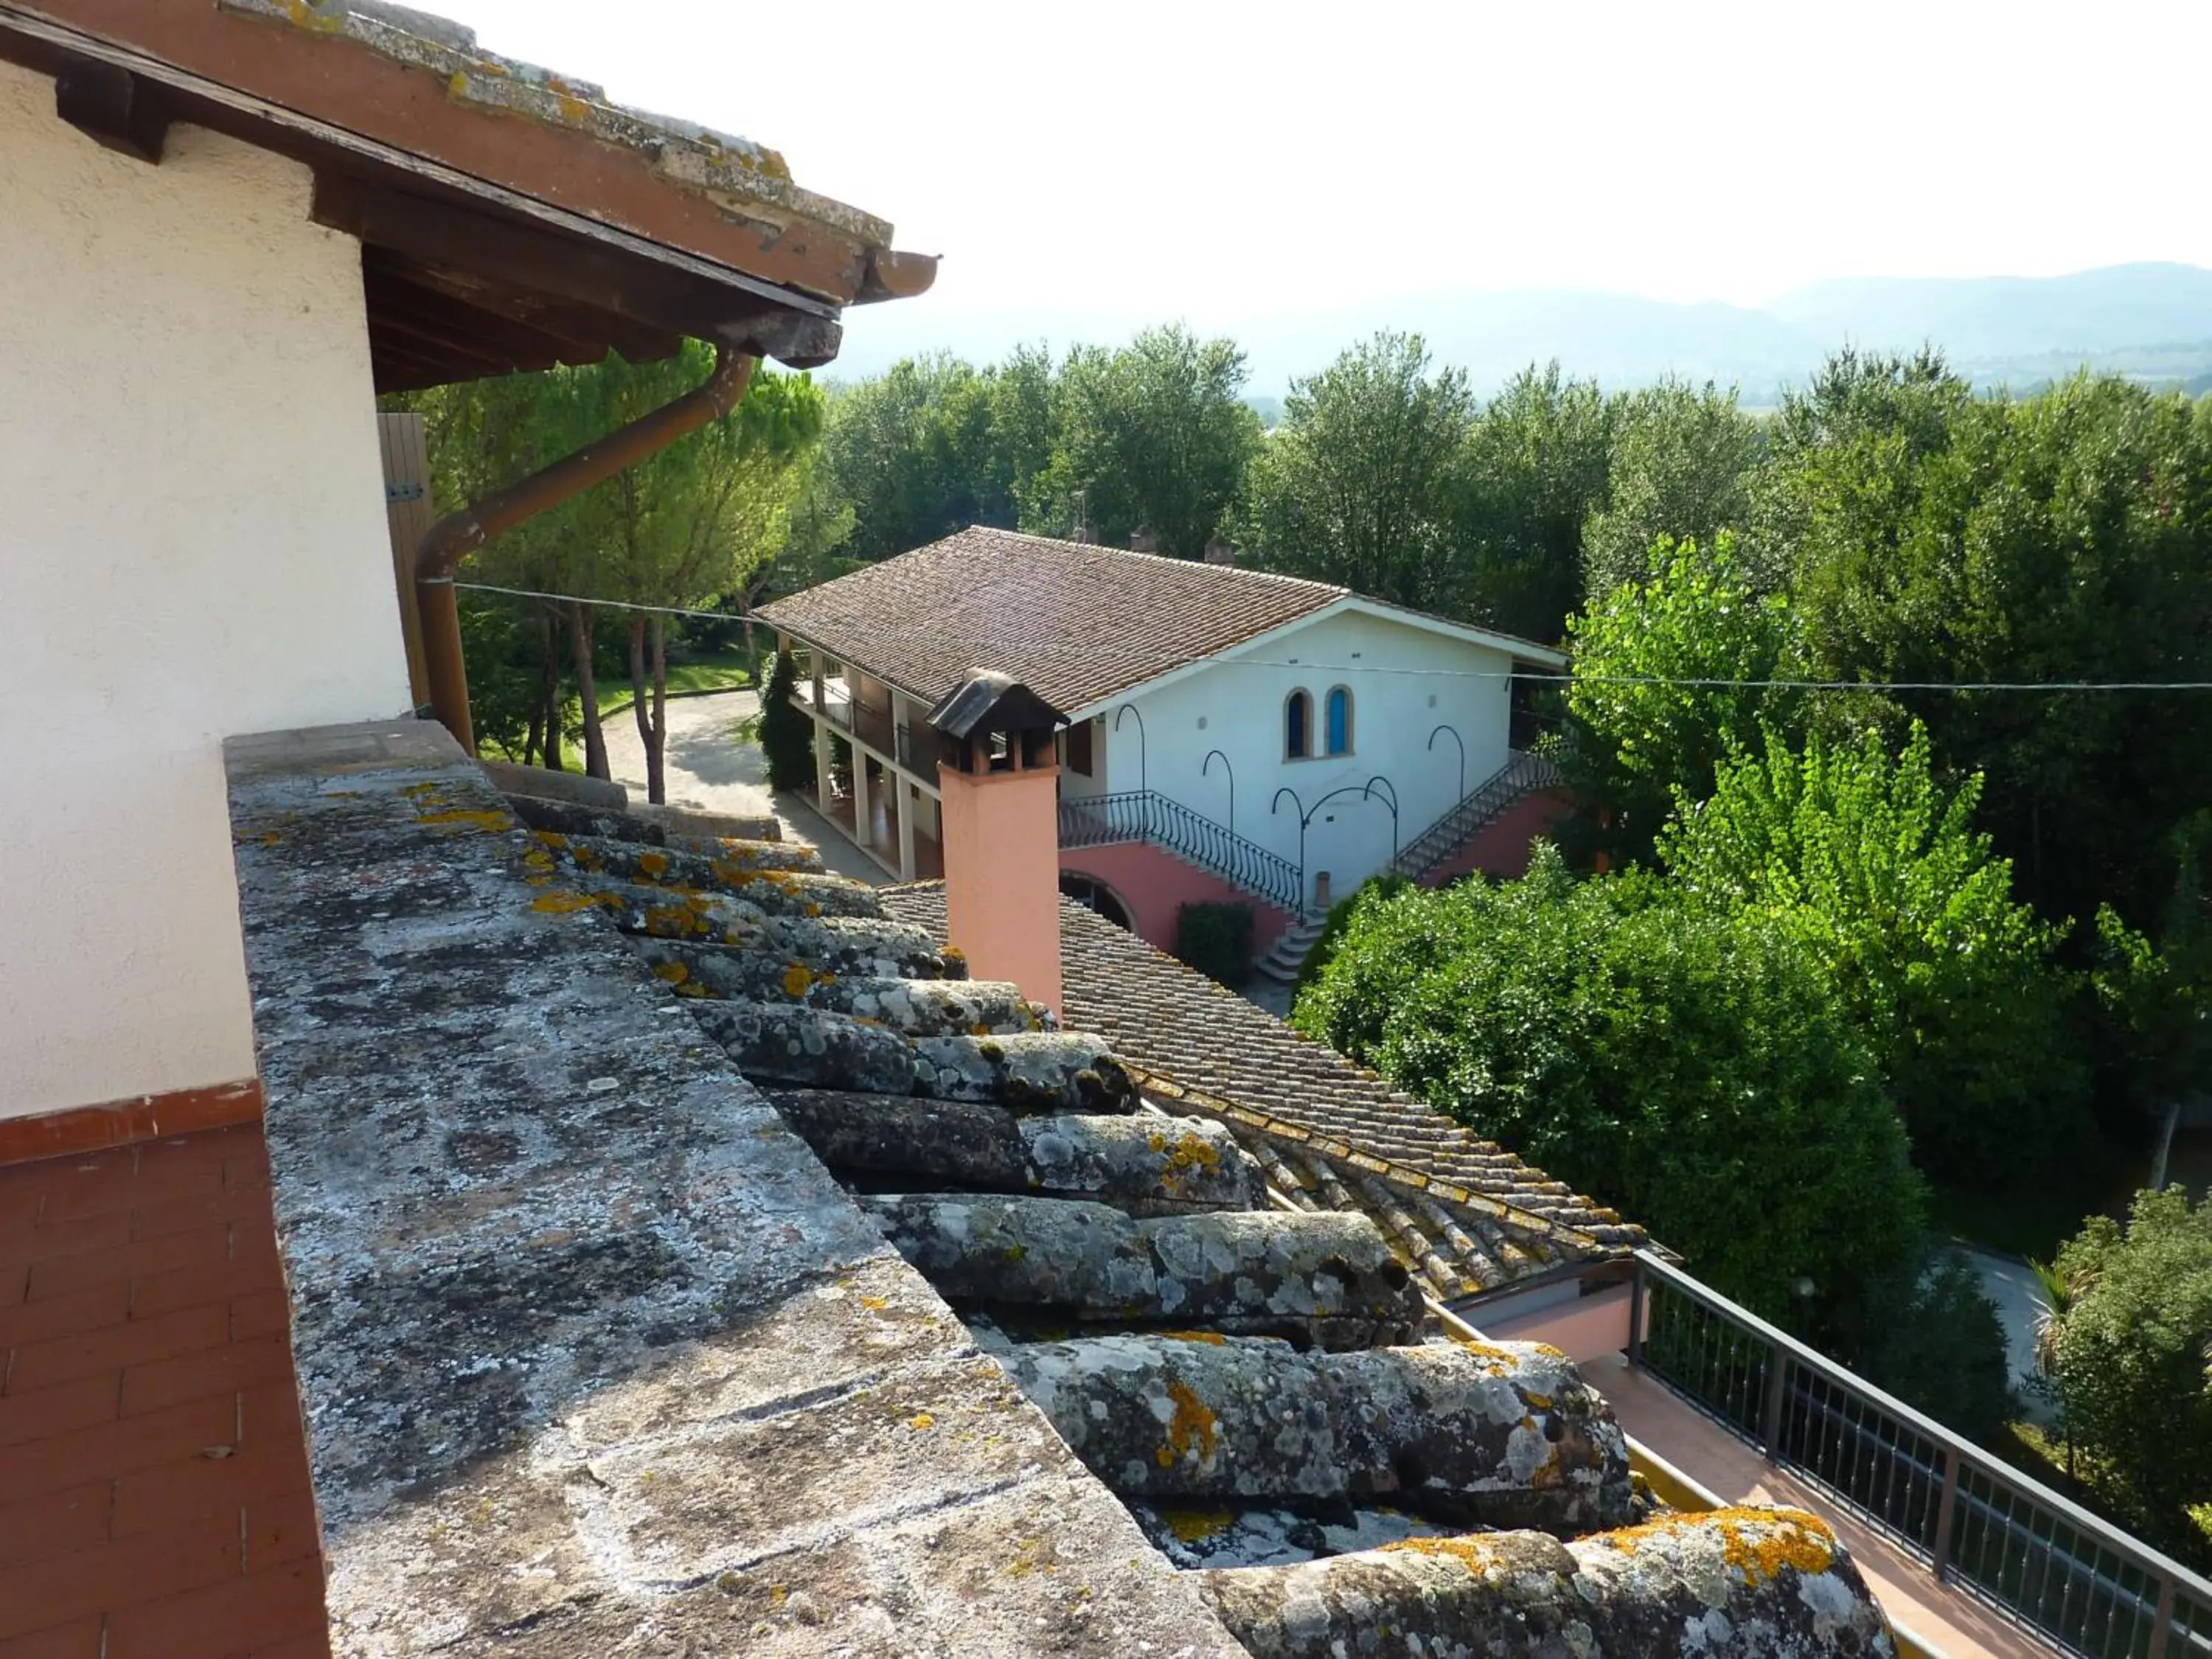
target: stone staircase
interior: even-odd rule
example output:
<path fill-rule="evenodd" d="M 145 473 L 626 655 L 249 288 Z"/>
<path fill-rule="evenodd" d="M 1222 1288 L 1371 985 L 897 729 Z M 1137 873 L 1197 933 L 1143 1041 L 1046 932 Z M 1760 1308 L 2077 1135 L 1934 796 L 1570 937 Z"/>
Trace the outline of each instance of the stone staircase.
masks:
<path fill-rule="evenodd" d="M 1327 921 L 1325 913 L 1309 913 L 1302 916 L 1254 962 L 1255 971 L 1264 978 L 1285 987 L 1294 984 L 1305 961 L 1320 936 Z"/>
<path fill-rule="evenodd" d="M 1058 841 L 1062 850 L 1127 842 L 1146 842 L 1260 899 L 1293 913 L 1302 910 L 1305 874 L 1297 865 L 1170 798 L 1148 790 L 1062 800 L 1058 810 Z"/>
<path fill-rule="evenodd" d="M 1391 867 L 1395 872 L 1420 883 L 1507 810 L 1533 793 L 1558 787 L 1563 781 L 1559 767 L 1545 757 L 1514 750 L 1506 763 L 1403 849 Z"/>

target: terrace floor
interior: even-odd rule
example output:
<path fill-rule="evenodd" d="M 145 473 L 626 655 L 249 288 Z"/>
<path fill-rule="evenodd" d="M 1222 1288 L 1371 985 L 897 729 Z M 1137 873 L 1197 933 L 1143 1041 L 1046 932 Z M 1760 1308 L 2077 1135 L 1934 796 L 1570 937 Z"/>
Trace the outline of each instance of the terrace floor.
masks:
<path fill-rule="evenodd" d="M 896 812 L 890 799 L 890 791 L 878 781 L 871 787 L 869 832 L 864 837 L 855 831 L 855 800 L 849 795 L 834 797 L 826 805 L 811 793 L 800 797 L 821 818 L 833 825 L 843 837 L 866 853 L 891 879 L 899 879 L 899 835 Z M 915 869 L 912 879 L 918 881 L 941 879 L 945 873 L 941 844 L 917 829 L 915 834 Z"/>
<path fill-rule="evenodd" d="M 1891 1620 L 1944 1659 L 2008 1659 L 2047 1650 L 2022 1630 L 1954 1586 L 1936 1582 L 1922 1559 L 1852 1516 L 1829 1492 L 1767 1462 L 1757 1449 L 1697 1410 L 1651 1375 L 1617 1358 L 1583 1363 L 1584 1376 L 1607 1398 L 1626 1433 L 1725 1502 L 1784 1504 L 1805 1509 L 1831 1522 Z"/>
<path fill-rule="evenodd" d="M 0 1659 L 327 1659 L 321 1559 L 270 1202 L 267 1150 L 258 1125 L 205 1131 L 99 1152 L 0 1168 Z"/>

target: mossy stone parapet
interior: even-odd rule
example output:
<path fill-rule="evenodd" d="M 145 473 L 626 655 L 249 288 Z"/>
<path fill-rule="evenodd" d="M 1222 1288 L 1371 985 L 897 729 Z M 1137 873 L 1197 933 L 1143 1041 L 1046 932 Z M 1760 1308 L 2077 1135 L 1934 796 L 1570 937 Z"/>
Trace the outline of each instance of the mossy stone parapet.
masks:
<path fill-rule="evenodd" d="M 295 1364 L 307 1410 L 331 1641 L 337 1659 L 439 1652 L 543 1659 L 649 1650 L 780 1656 L 918 1653 L 1106 1659 L 1141 1652 L 1239 1659 L 1220 1624 L 917 1275 L 595 907 L 549 911 L 513 818 L 441 728 L 405 720 L 229 744 L 232 823 Z"/>

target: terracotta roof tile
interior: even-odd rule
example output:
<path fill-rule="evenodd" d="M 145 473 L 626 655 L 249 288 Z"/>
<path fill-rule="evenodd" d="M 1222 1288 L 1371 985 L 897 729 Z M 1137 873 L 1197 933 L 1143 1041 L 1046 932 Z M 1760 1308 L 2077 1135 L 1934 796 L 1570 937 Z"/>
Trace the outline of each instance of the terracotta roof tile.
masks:
<path fill-rule="evenodd" d="M 1078 904 L 1062 904 L 1062 949 L 1067 1024 L 1101 1035 L 1155 1097 L 1176 1108 L 1224 1117 L 1275 1181 L 1287 1176 L 1321 1207 L 1365 1210 L 1393 1237 L 1419 1236 L 1406 1251 L 1425 1277 L 1429 1254 L 1450 1265 L 1455 1285 L 1448 1299 L 1475 1295 L 1561 1261 L 1614 1255 L 1648 1243 L 1642 1230 L 1327 1047 L 1310 1041 L 1255 1006 Z M 942 938 L 945 917 L 941 883 L 887 890 L 885 913 Z"/>
<path fill-rule="evenodd" d="M 1529 1528 L 1569 1539 L 1646 1519 L 1619 1425 L 1557 1349 L 1444 1339 L 1420 1297 L 1607 1253 L 1598 1211 L 1085 912 L 1067 918 L 1075 975 L 1067 1028 L 939 948 L 942 893 L 883 893 L 827 874 L 807 851 L 605 811 L 586 833 L 521 833 L 455 747 L 376 727 L 246 740 L 229 750 L 274 1169 L 331 1559 L 333 1630 L 347 1656 L 428 1641 L 539 1653 L 612 1651 L 650 1632 L 685 1650 L 727 1649 L 737 1618 L 759 1651 L 810 1655 L 902 1638 L 901 1651 L 1021 1651 L 1236 1653 L 1313 1559 L 1424 1531 Z M 1231 1077 L 1283 1073 L 1281 1116 L 1186 1085 L 1164 1068 L 1202 1043 L 1239 1054 Z M 154 1407 L 184 1389 L 259 1382 L 267 1339 L 236 1359 L 143 1365 Z M 1425 1619 L 1430 1593 L 1413 1580 L 1343 1617 L 1367 1647 Z M 1813 1652 L 1860 1651 L 1877 1613 L 1838 1550 L 1836 1570 L 1857 1623 Z M 1527 1623 L 1479 1607 L 1449 1626 L 1460 1646 Z M 1502 1197 L 1434 1173 L 1463 1151 Z M 1653 1618 L 1640 1583 L 1623 1581 L 1613 1620 Z M 562 1485 L 588 1459 L 588 1505 Z M 1332 1089 L 1358 1109 L 1311 1109 Z"/>
<path fill-rule="evenodd" d="M 1283 575 L 976 527 L 765 606 L 762 619 L 915 696 L 934 703 L 981 668 L 1004 672 L 1069 714 L 1324 608 L 1347 596 L 1347 589 Z"/>

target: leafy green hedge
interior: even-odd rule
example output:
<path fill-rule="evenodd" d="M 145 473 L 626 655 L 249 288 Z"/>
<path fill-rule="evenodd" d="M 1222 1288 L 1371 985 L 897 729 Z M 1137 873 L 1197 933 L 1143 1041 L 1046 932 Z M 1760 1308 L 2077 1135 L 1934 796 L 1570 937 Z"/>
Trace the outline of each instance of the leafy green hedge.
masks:
<path fill-rule="evenodd" d="M 1523 881 L 1411 890 L 1355 906 L 1334 958 L 1297 1006 L 1296 1024 L 1602 1201 L 1613 1204 L 1688 1258 L 1692 1271 L 1763 1314 L 1826 1328 L 1851 1326 L 1868 1291 L 1916 1267 L 1925 1195 L 1875 1058 L 1823 966 L 1786 927 L 1763 913 L 1717 914 L 1643 876 L 1575 882 L 1555 850 L 1542 847 Z"/>
<path fill-rule="evenodd" d="M 1301 967 L 1294 988 L 1300 994 L 1315 982 L 1334 954 L 1340 937 L 1349 922 L 1356 907 L 1370 897 L 1380 902 L 1413 885 L 1408 878 L 1393 872 L 1370 878 L 1347 896 L 1334 902 L 1327 914 L 1322 928 Z"/>

